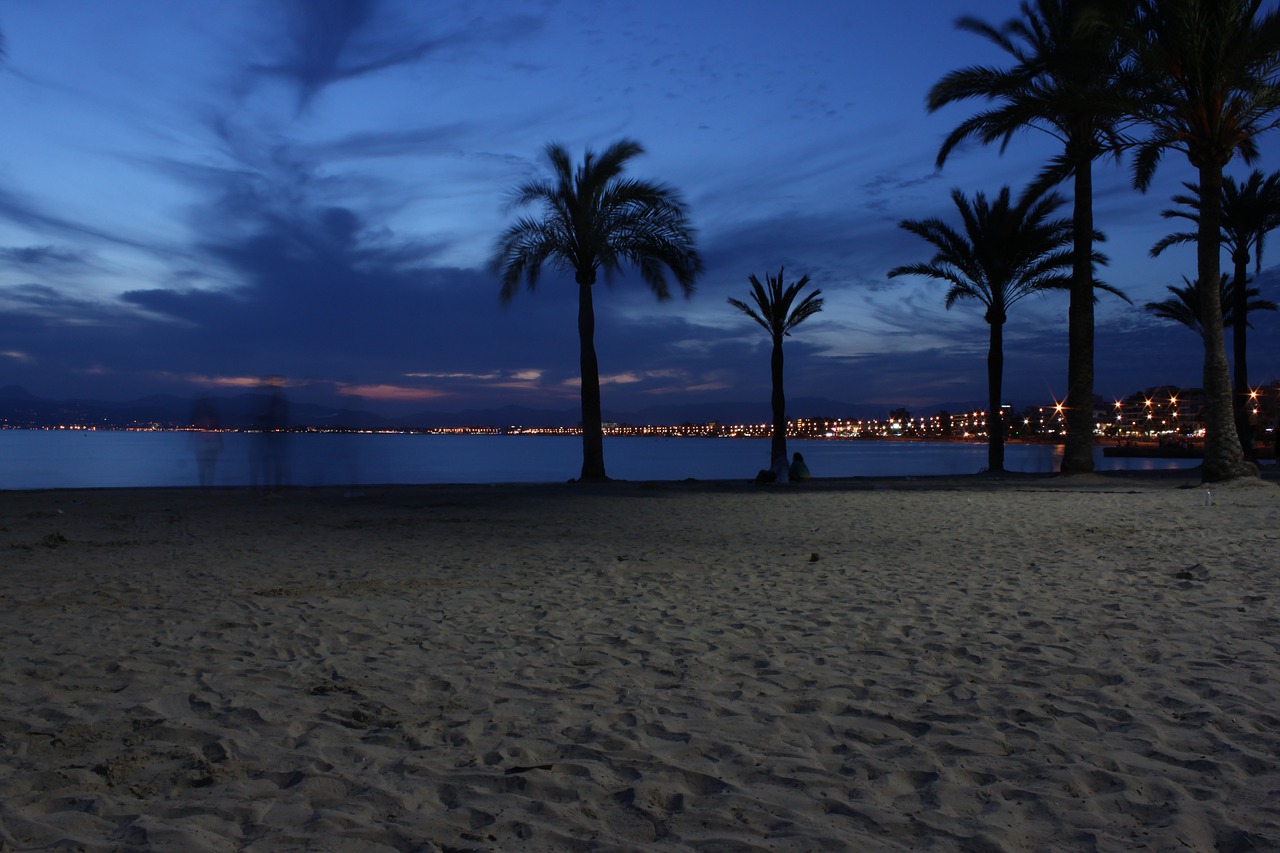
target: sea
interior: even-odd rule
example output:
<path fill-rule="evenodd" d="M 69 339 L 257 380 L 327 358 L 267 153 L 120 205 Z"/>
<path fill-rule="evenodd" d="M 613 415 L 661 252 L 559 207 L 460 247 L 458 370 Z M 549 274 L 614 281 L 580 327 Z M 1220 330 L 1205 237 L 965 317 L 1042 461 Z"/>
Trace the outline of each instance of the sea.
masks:
<path fill-rule="evenodd" d="M 577 476 L 581 466 L 581 439 L 574 436 L 288 433 L 279 451 L 279 475 L 288 485 L 316 487 L 388 484 L 501 483 L 560 483 Z M 0 490 L 79 488 L 180 487 L 200 485 L 197 461 L 201 433 L 172 431 L 0 430 Z M 749 480 L 769 462 L 770 441 L 765 439 L 605 437 L 606 473 L 620 480 Z M 802 452 L 814 477 L 967 475 L 986 469 L 987 445 L 980 443 L 853 440 L 790 440 L 788 450 Z M 262 462 L 268 452 L 262 434 L 222 432 L 208 477 L 214 487 L 245 487 L 266 483 Z M 1043 444 L 1010 444 L 1006 446 L 1006 470 L 1047 474 L 1058 470 L 1063 447 Z M 1095 448 L 1096 470 L 1162 470 L 1199 465 L 1199 460 L 1106 458 Z"/>

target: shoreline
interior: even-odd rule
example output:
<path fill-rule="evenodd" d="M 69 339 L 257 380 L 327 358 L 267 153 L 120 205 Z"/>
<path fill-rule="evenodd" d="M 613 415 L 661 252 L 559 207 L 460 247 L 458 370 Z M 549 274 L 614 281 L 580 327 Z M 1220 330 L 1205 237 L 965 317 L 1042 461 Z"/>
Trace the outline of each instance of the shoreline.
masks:
<path fill-rule="evenodd" d="M 196 486 L 142 486 L 60 487 L 25 489 L 0 489 L 0 496 L 51 493 L 132 493 L 163 492 L 203 494 L 278 495 L 318 493 L 344 493 L 355 498 L 370 492 L 429 490 L 484 490 L 502 489 L 525 490 L 570 488 L 583 491 L 634 488 L 665 488 L 713 491 L 765 491 L 807 490 L 817 492 L 893 489 L 940 490 L 1020 488 L 1035 487 L 1047 490 L 1093 489 L 1110 483 L 1154 486 L 1174 484 L 1181 488 L 1202 487 L 1198 466 L 1154 470 L 1118 469 L 1068 475 L 1057 472 L 1018 472 L 924 475 L 886 475 L 815 477 L 807 481 L 784 484 L 756 484 L 750 478 L 732 479 L 709 479 L 689 478 L 669 480 L 616 479 L 595 483 L 582 483 L 572 478 L 561 481 L 468 483 L 420 483 L 344 484 L 285 487 L 274 493 L 244 485 L 204 487 Z M 1280 465 L 1260 465 L 1259 482 L 1280 484 Z M 1222 484 L 1206 484 L 1211 489 Z"/>

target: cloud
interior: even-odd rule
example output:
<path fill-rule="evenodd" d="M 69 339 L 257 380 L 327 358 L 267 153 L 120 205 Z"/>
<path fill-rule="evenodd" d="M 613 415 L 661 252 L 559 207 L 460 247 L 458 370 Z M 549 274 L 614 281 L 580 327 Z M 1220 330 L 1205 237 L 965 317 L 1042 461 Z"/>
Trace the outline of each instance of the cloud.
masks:
<path fill-rule="evenodd" d="M 275 59 L 252 65 L 251 71 L 258 75 L 284 79 L 296 90 L 298 110 L 303 111 L 327 86 L 398 66 L 415 63 L 440 46 L 441 39 L 415 37 L 412 29 L 393 30 L 382 14 L 386 6 L 378 0 L 281 0 L 279 8 L 285 33 L 284 48 Z"/>
<path fill-rule="evenodd" d="M 340 395 L 356 397 L 378 401 L 426 401 L 448 396 L 446 392 L 433 389 L 401 386 L 387 384 L 367 385 L 346 385 L 340 384 L 335 388 Z"/>
<path fill-rule="evenodd" d="M 417 372 L 403 374 L 409 378 L 424 378 L 441 380 L 457 387 L 455 393 L 473 393 L 477 391 L 508 390 L 531 392 L 537 392 L 545 390 L 549 393 L 559 395 L 559 391 L 553 388 L 547 389 L 541 381 L 548 371 L 541 369 L 523 369 L 519 370 L 500 370 L 484 373 L 456 372 L 440 373 L 427 373 Z"/>
<path fill-rule="evenodd" d="M 301 149 L 310 157 L 317 160 L 393 158 L 407 156 L 421 156 L 425 153 L 455 152 L 464 137 L 471 135 L 476 129 L 467 123 L 454 123 L 445 125 L 404 130 L 363 132 L 346 135 L 324 142 L 309 144 Z"/>
<path fill-rule="evenodd" d="M 86 238 L 101 242 L 150 251 L 152 247 L 120 234 L 46 211 L 40 204 L 18 192 L 0 187 L 0 219 L 5 219 L 35 234 L 51 235 L 71 240 Z M 60 260 L 64 263 L 76 257 L 76 253 L 66 252 L 17 249 L 18 255 L 9 260 L 25 263 L 37 262 L 42 258 Z M 22 255 L 24 251 L 28 253 L 26 257 Z"/>
<path fill-rule="evenodd" d="M 285 81 L 295 92 L 297 112 L 304 113 L 325 90 L 341 82 L 355 80 L 398 68 L 414 66 L 428 59 L 468 45 L 494 43 L 527 36 L 541 28 L 541 19 L 526 15 L 487 16 L 470 14 L 463 20 L 450 22 L 444 11 L 434 6 L 429 20 L 437 32 L 425 36 L 416 4 L 400 4 L 376 0 L 277 0 L 278 28 L 268 40 L 273 57 L 249 66 L 250 79 L 276 79 Z"/>
<path fill-rule="evenodd" d="M 75 296 L 65 290 L 42 284 L 28 283 L 0 287 L 0 315 L 9 314 L 17 321 L 25 320 L 34 327 L 37 320 L 48 326 L 80 326 L 89 324 L 120 323 L 134 324 L 137 320 L 137 314 L 107 300 Z"/>
<path fill-rule="evenodd" d="M 161 373 L 164 377 L 208 388 L 259 388 L 270 383 L 270 377 L 264 376 L 226 376 L 180 375 Z"/>
<path fill-rule="evenodd" d="M 503 374 L 498 372 L 482 373 L 470 373 L 460 372 L 442 373 L 420 372 L 410 372 L 403 375 L 408 378 L 420 378 L 451 379 L 477 381 L 489 381 L 501 378 Z"/>
<path fill-rule="evenodd" d="M 62 249 L 49 245 L 39 246 L 15 247 L 0 249 L 0 263 L 23 267 L 75 267 L 85 265 L 85 255 L 81 252 Z"/>

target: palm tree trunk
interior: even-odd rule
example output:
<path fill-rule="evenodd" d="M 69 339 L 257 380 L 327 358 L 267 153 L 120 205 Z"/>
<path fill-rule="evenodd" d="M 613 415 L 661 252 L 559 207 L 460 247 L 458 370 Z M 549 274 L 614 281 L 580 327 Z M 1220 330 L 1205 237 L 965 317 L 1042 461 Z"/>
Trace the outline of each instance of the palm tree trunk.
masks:
<path fill-rule="evenodd" d="M 1247 362 L 1247 286 L 1248 254 L 1238 250 L 1233 257 L 1235 268 L 1235 290 L 1233 302 L 1234 317 L 1233 322 L 1234 412 L 1236 429 L 1245 459 L 1256 464 L 1256 456 L 1250 424 L 1250 403 Z"/>
<path fill-rule="evenodd" d="M 580 481 L 602 481 L 608 479 L 605 472 L 603 450 L 603 429 L 598 361 L 594 345 L 594 318 L 593 293 L 594 275 L 590 281 L 578 280 L 579 294 L 578 328 L 580 339 L 580 365 L 583 453 L 583 462 Z"/>
<path fill-rule="evenodd" d="M 991 322 L 990 327 L 990 340 L 988 358 L 988 374 L 989 398 L 987 419 L 989 440 L 988 472 L 1004 472 L 1004 426 L 1001 407 L 1003 364 L 1002 322 Z"/>
<path fill-rule="evenodd" d="M 1068 390 L 1066 404 L 1067 437 L 1061 469 L 1064 474 L 1091 473 L 1094 469 L 1093 451 L 1094 319 L 1094 295 L 1092 261 L 1093 227 L 1091 160 L 1086 157 L 1076 165 L 1074 187 L 1073 232 L 1073 269 L 1069 307 Z"/>
<path fill-rule="evenodd" d="M 1235 425 L 1230 374 L 1226 357 L 1220 294 L 1220 224 L 1221 220 L 1222 164 L 1210 155 L 1200 159 L 1199 174 L 1201 205 L 1197 238 L 1198 286 L 1204 347 L 1203 389 L 1205 400 L 1204 416 L 1206 425 L 1205 453 L 1202 468 L 1202 481 L 1207 483 L 1257 475 L 1257 467 L 1245 461 Z"/>
<path fill-rule="evenodd" d="M 785 411 L 785 396 L 783 384 L 783 347 L 781 335 L 775 335 L 773 342 L 771 361 L 772 393 L 771 397 L 773 420 L 770 464 L 780 456 L 787 458 L 786 434 L 787 422 Z"/>

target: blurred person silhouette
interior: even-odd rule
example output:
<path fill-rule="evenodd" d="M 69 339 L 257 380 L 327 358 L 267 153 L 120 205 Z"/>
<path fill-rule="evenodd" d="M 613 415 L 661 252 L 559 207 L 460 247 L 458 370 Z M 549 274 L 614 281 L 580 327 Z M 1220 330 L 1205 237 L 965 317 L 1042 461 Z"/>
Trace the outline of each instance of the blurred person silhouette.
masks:
<path fill-rule="evenodd" d="M 288 432 L 290 416 L 288 401 L 284 393 L 284 378 L 277 376 L 270 378 L 264 386 L 266 397 L 255 423 L 258 434 L 251 460 L 253 486 L 275 491 L 289 485 Z"/>
<path fill-rule="evenodd" d="M 195 431 L 192 438 L 197 468 L 198 481 L 201 488 L 211 488 L 215 483 L 215 473 L 217 461 L 223 446 L 218 412 L 212 401 L 207 397 L 200 397 L 194 404 L 191 415 L 191 423 Z"/>
<path fill-rule="evenodd" d="M 344 497 L 358 497 L 364 495 L 357 488 L 361 482 L 360 467 L 360 449 L 361 437 L 356 434 L 363 425 L 357 415 L 345 407 L 345 400 L 342 395 L 343 390 L 357 387 L 358 382 L 355 377 L 347 376 L 334 386 L 339 393 L 333 414 L 327 417 L 328 425 L 338 433 L 331 444 L 333 450 L 329 462 L 334 478 L 334 484 L 348 487 Z"/>
<path fill-rule="evenodd" d="M 789 472 L 791 480 L 799 482 L 807 481 L 811 479 L 811 473 L 801 453 L 795 452 L 791 463 Z"/>
<path fill-rule="evenodd" d="M 790 464 L 784 454 L 779 454 L 772 462 L 771 470 L 774 475 L 773 482 L 778 483 L 785 484 L 790 482 Z"/>

